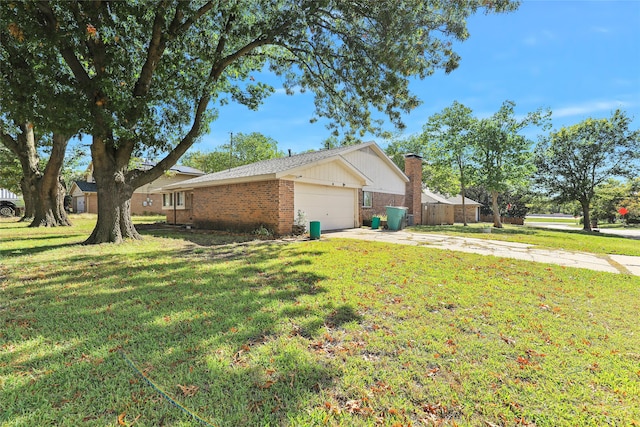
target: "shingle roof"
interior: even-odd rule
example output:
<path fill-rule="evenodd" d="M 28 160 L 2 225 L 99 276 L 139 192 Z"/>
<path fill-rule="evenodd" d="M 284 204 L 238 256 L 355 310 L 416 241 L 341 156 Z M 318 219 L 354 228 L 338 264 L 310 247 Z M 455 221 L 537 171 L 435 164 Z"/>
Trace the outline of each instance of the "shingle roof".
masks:
<path fill-rule="evenodd" d="M 75 183 L 82 192 L 97 192 L 97 186 L 95 182 L 79 181 L 75 181 Z"/>
<path fill-rule="evenodd" d="M 169 188 L 176 186 L 186 186 L 193 185 L 200 186 L 206 183 L 212 183 L 216 181 L 271 175 L 290 170 L 352 151 L 374 144 L 373 142 L 369 142 L 362 144 L 310 152 L 279 158 L 271 159 L 249 164 L 183 181 L 179 183 L 167 186 Z"/>
<path fill-rule="evenodd" d="M 462 205 L 462 198 L 460 195 L 449 197 L 443 195 L 429 190 L 424 188 L 422 195 L 422 203 L 436 203 L 456 205 Z M 475 205 L 479 206 L 482 204 L 470 199 L 465 197 L 465 205 Z"/>
<path fill-rule="evenodd" d="M 195 168 L 187 166 L 179 165 L 173 165 L 168 171 L 189 175 L 193 175 L 197 176 L 206 174 L 204 172 Z M 151 169 L 156 164 L 152 162 L 144 162 L 137 168 L 145 171 Z"/>
<path fill-rule="evenodd" d="M 462 197 L 459 195 L 447 198 L 447 200 L 451 202 L 452 204 L 461 205 L 462 203 Z M 474 205 L 478 205 L 478 206 L 482 205 L 482 204 L 473 200 L 469 198 L 465 197 L 465 205 L 469 206 Z"/>

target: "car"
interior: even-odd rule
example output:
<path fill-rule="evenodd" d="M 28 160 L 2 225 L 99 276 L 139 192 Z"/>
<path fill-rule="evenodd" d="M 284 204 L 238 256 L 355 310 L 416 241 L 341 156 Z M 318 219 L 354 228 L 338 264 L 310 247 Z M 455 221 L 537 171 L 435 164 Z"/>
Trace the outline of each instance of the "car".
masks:
<path fill-rule="evenodd" d="M 18 208 L 16 204 L 10 201 L 6 200 L 0 200 L 0 216 L 5 217 L 12 217 L 16 215 L 16 212 L 18 212 Z"/>

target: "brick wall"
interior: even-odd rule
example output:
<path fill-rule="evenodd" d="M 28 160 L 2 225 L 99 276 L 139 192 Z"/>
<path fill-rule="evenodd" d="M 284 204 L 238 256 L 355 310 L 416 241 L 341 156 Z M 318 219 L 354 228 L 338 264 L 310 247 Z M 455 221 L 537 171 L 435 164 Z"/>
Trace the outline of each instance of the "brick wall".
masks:
<path fill-rule="evenodd" d="M 405 206 L 405 196 L 385 193 L 380 193 L 376 192 L 372 193 L 372 207 L 363 207 L 363 191 L 360 189 L 359 194 L 360 217 L 359 221 L 361 225 L 365 221 L 370 221 L 373 216 L 377 216 L 386 215 L 386 206 Z"/>
<path fill-rule="evenodd" d="M 421 207 L 422 187 L 422 157 L 414 154 L 407 154 L 405 157 L 405 174 L 411 180 L 406 185 L 406 202 L 405 206 L 408 207 L 408 215 L 414 215 L 414 223 L 420 224 L 422 211 Z"/>
<path fill-rule="evenodd" d="M 133 193 L 131 200 L 131 213 L 135 215 L 156 214 L 163 214 L 165 213 L 162 208 L 162 194 Z M 144 202 L 146 202 L 148 198 L 152 200 L 152 204 L 150 205 L 144 206 Z"/>
<path fill-rule="evenodd" d="M 280 180 L 233 184 L 201 188 L 195 188 L 193 195 L 193 223 L 195 227 L 224 230 L 253 231 L 263 226 L 276 234 L 281 235 L 290 234 L 294 220 L 293 205 L 293 182 Z"/>

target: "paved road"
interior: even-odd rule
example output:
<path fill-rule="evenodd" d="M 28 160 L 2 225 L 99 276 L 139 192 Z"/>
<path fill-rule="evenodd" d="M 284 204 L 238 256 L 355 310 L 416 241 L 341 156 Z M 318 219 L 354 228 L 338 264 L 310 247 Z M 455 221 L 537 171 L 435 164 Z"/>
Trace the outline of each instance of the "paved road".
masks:
<path fill-rule="evenodd" d="M 372 230 L 368 228 L 359 228 L 333 232 L 329 232 L 322 235 L 323 238 L 347 238 L 410 245 L 423 245 L 436 248 L 525 260 L 614 273 L 630 274 L 640 276 L 640 257 L 617 255 L 605 255 L 559 250 L 549 250 L 536 248 L 532 245 L 527 244 L 451 236 L 446 235 L 418 233 L 405 230 L 395 231 L 379 230 Z"/>
<path fill-rule="evenodd" d="M 598 231 L 604 234 L 611 234 L 619 236 L 624 237 L 635 239 L 640 239 L 640 228 L 599 228 Z M 570 230 L 581 230 L 581 227 L 577 227 L 570 224 L 557 223 L 549 222 L 548 223 L 542 222 L 536 222 L 526 223 L 525 221 L 525 226 L 530 227 L 538 227 L 555 229 Z"/>

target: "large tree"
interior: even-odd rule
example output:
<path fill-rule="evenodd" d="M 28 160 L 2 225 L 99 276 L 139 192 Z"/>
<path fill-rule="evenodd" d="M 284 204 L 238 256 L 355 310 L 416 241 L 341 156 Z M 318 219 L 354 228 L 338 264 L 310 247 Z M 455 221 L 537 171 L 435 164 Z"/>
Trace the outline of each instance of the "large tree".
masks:
<path fill-rule="evenodd" d="M 584 231 L 591 231 L 590 206 L 598 187 L 609 179 L 619 177 L 637 177 L 640 173 L 640 130 L 630 130 L 631 119 L 622 111 L 616 110 L 610 118 L 600 119 L 589 118 L 578 124 L 564 128 L 552 133 L 537 145 L 535 162 L 537 167 L 536 181 L 559 202 L 576 201 L 580 203 L 583 213 Z"/>
<path fill-rule="evenodd" d="M 407 90 L 410 77 L 424 78 L 440 67 L 448 73 L 458 66 L 459 57 L 452 49 L 452 41 L 467 39 L 466 18 L 481 9 L 488 13 L 515 10 L 518 2 L 473 0 L 463 2 L 385 1 L 252 0 L 229 2 L 205 1 L 146 0 L 77 2 L 53 1 L 3 3 L 2 7 L 11 10 L 12 23 L 27 41 L 34 41 L 56 49 L 75 90 L 83 96 L 65 100 L 77 108 L 79 116 L 89 114 L 90 124 L 86 131 L 92 135 L 91 151 L 98 192 L 98 222 L 87 243 L 117 242 L 127 237 L 139 238 L 130 218 L 130 199 L 134 189 L 157 178 L 178 160 L 205 130 L 215 116 L 215 109 L 232 100 L 257 109 L 263 98 L 273 92 L 273 88 L 263 82 L 255 81 L 257 73 L 267 69 L 282 77 L 286 89 L 311 90 L 316 94 L 316 115 L 332 118 L 331 126 L 363 132 L 379 130 L 379 123 L 371 119 L 370 110 L 384 111 L 394 125 L 401 126 L 401 114 L 418 106 L 419 100 Z M 164 156 L 153 168 L 144 171 L 128 169 L 130 157 L 143 154 Z"/>
<path fill-rule="evenodd" d="M 77 132 L 81 119 L 68 120 L 68 114 L 76 114 L 66 100 L 74 95 L 70 81 L 64 77 L 63 67 L 56 51 L 33 39 L 29 41 L 21 26 L 16 23 L 15 5 L 3 4 L 0 16 L 0 100 L 0 141 L 19 161 L 21 168 L 20 189 L 25 202 L 25 213 L 22 220 L 31 220 L 30 226 L 46 226 L 69 225 L 69 221 L 63 207 L 65 189 L 60 180 L 60 176 L 67 144 L 71 136 Z M 43 153 L 48 158 L 42 162 Z"/>
<path fill-rule="evenodd" d="M 181 162 L 185 165 L 196 168 L 208 173 L 211 173 L 235 167 L 260 161 L 284 156 L 284 153 L 278 149 L 277 141 L 258 132 L 253 132 L 248 134 L 240 133 L 230 135 L 229 144 L 224 144 L 210 152 L 195 151 L 186 153 Z"/>
<path fill-rule="evenodd" d="M 514 110 L 515 105 L 514 101 L 505 101 L 497 112 L 491 116 L 477 121 L 470 135 L 469 141 L 473 146 L 472 150 L 478 179 L 475 183 L 491 193 L 494 227 L 501 228 L 502 224 L 498 198 L 501 194 L 512 188 L 522 187 L 529 179 L 534 169 L 531 148 L 534 143 L 520 132 L 533 125 L 541 125 L 546 128 L 549 122 L 550 113 L 539 110 L 528 114 L 523 118 L 516 117 Z"/>

